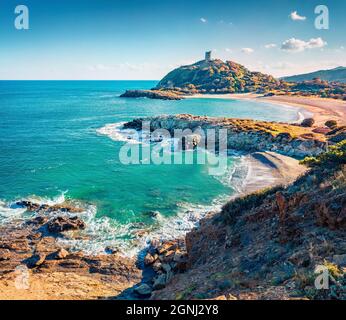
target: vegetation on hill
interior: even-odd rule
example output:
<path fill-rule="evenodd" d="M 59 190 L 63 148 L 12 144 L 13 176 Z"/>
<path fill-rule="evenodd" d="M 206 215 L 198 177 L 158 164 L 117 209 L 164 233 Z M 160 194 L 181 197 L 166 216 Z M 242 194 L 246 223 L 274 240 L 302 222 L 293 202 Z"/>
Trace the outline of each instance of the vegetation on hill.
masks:
<path fill-rule="evenodd" d="M 322 80 L 330 82 L 341 82 L 346 83 L 346 67 L 338 67 L 333 69 L 327 70 L 321 70 L 314 72 L 310 73 L 291 76 L 282 78 L 284 80 L 288 82 L 299 82 L 308 81 L 312 80 L 316 78 L 320 78 Z"/>
<path fill-rule="evenodd" d="M 161 80 L 155 89 L 173 89 L 190 93 L 225 93 L 248 92 L 254 92 L 263 93 L 275 89 L 284 89 L 288 87 L 285 82 L 276 79 L 272 76 L 257 72 L 252 72 L 240 64 L 230 61 L 222 62 L 224 61 L 218 60 L 205 61 L 203 60 L 191 65 L 183 66 L 172 71 Z"/>
<path fill-rule="evenodd" d="M 346 164 L 346 139 L 335 145 L 331 146 L 327 152 L 319 155 L 316 157 L 311 157 L 305 158 L 302 162 L 302 163 L 311 167 L 326 167 L 324 168 L 333 167 L 338 167 L 344 164 Z"/>
<path fill-rule="evenodd" d="M 291 83 L 289 90 L 284 91 L 285 94 L 292 94 L 304 96 L 318 96 L 323 98 L 327 98 L 340 99 L 346 100 L 346 83 L 332 82 L 325 81 L 318 78 L 314 78 L 313 80 L 309 80 L 296 83 Z"/>
<path fill-rule="evenodd" d="M 153 99 L 176 100 L 182 99 L 183 95 L 202 94 L 248 93 L 254 93 L 272 95 L 278 95 L 283 94 L 288 95 L 311 96 L 317 96 L 325 98 L 346 99 L 346 83 L 321 80 L 320 78 L 314 78 L 298 82 L 288 82 L 283 79 L 277 79 L 270 75 L 264 74 L 260 72 L 252 72 L 245 67 L 235 62 L 229 61 L 224 62 L 218 59 L 213 60 L 203 60 L 191 65 L 181 66 L 168 73 L 159 83 L 156 87 L 151 90 L 129 90 L 121 96 L 128 98 L 146 97 Z"/>

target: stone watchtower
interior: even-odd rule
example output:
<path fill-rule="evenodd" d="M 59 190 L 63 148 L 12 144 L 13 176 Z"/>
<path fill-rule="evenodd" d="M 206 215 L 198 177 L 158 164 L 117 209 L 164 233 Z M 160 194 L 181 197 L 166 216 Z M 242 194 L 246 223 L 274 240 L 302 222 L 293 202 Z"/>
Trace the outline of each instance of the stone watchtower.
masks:
<path fill-rule="evenodd" d="M 205 60 L 206 62 L 210 62 L 211 60 L 211 54 L 212 52 L 211 51 L 207 51 L 205 54 Z"/>

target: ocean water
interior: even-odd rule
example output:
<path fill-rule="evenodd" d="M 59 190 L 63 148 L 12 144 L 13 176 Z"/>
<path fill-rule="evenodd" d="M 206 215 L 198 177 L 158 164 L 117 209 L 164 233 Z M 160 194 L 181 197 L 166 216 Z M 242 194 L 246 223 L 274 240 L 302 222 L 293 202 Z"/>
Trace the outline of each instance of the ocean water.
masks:
<path fill-rule="evenodd" d="M 84 217 L 87 221 L 90 241 L 69 241 L 77 248 L 100 250 L 106 245 L 120 246 L 129 251 L 141 246 L 154 234 L 161 236 L 171 236 L 190 229 L 211 204 L 219 204 L 238 192 L 241 175 L 237 170 L 243 165 L 241 156 L 228 157 L 228 171 L 221 177 L 208 175 L 208 165 L 122 165 L 119 159 L 119 150 L 125 141 L 118 141 L 108 130 L 113 125 L 138 117 L 165 114 L 189 113 L 197 115 L 221 116 L 281 121 L 297 121 L 297 109 L 244 101 L 234 101 L 219 99 L 188 99 L 180 101 L 170 101 L 118 98 L 127 89 L 148 89 L 155 86 L 156 81 L 0 81 L 0 223 L 23 215 L 23 211 L 13 206 L 15 200 L 28 199 L 44 202 L 76 201 L 85 207 Z M 160 211 L 159 216 L 151 217 L 149 211 Z"/>

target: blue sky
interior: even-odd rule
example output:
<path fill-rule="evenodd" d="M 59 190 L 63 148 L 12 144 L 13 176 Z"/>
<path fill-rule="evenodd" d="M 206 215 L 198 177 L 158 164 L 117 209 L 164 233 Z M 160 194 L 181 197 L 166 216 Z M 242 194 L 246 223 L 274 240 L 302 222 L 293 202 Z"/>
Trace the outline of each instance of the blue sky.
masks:
<path fill-rule="evenodd" d="M 0 79 L 159 79 L 174 67 L 202 59 L 206 50 L 213 50 L 213 57 L 239 62 L 251 69 L 281 76 L 346 65 L 346 1 L 342 0 L 247 0 L 240 1 L 228 0 L 57 0 L 0 0 Z M 14 8 L 21 3 L 29 8 L 30 30 L 17 30 L 14 26 Z M 315 15 L 314 10 L 318 4 L 324 4 L 329 8 L 330 18 L 330 30 L 317 30 L 314 26 Z"/>

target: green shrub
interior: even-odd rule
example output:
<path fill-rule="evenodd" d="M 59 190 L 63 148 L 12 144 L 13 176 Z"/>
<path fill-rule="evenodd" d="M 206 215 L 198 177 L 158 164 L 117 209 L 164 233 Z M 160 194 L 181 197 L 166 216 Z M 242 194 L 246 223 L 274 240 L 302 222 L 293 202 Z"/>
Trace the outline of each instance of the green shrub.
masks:
<path fill-rule="evenodd" d="M 301 124 L 301 126 L 306 127 L 312 127 L 314 125 L 315 121 L 313 118 L 307 118 L 303 120 Z"/>
<path fill-rule="evenodd" d="M 314 167 L 319 166 L 323 167 L 332 166 L 338 166 L 344 164 L 346 164 L 346 140 L 344 140 L 330 147 L 328 151 L 319 155 L 315 157 L 308 157 L 301 161 L 301 163 L 310 167 Z"/>
<path fill-rule="evenodd" d="M 333 129 L 337 127 L 337 121 L 333 120 L 327 120 L 329 121 L 325 122 L 325 126 L 331 129 Z"/>

